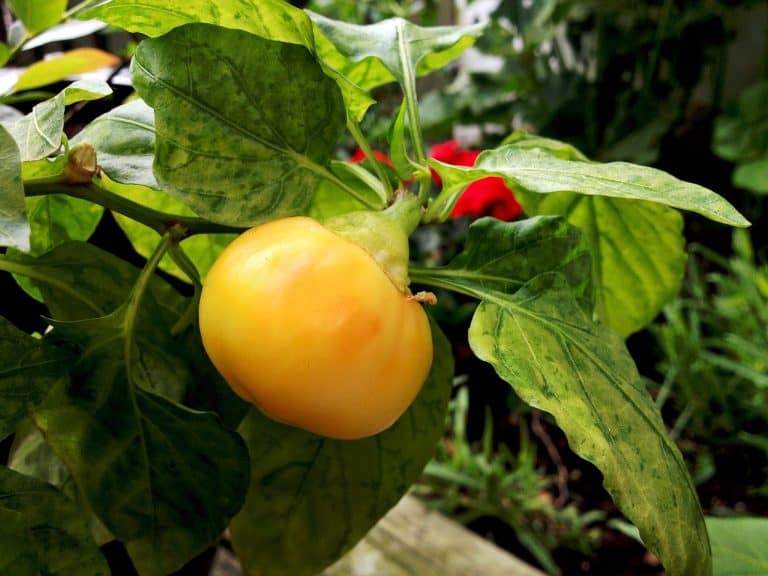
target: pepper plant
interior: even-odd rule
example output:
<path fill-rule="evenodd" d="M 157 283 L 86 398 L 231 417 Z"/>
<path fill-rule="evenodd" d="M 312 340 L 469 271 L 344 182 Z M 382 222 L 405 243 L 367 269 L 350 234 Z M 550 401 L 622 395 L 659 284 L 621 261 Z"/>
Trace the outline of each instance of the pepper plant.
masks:
<path fill-rule="evenodd" d="M 672 576 L 711 574 L 710 546 L 699 502 L 680 453 L 671 441 L 623 340 L 648 323 L 680 286 L 685 258 L 680 209 L 692 211 L 727 225 L 743 227 L 749 223 L 718 194 L 658 170 L 622 162 L 596 163 L 566 143 L 520 133 L 481 153 L 473 166 L 452 166 L 427 157 L 421 134 L 416 79 L 449 63 L 477 39 L 484 27 L 421 27 L 399 18 L 358 26 L 303 11 L 279 0 L 89 0 L 65 13 L 65 2 L 11 1 L 22 32 L 0 50 L 4 61 L 56 23 L 95 19 L 144 36 L 131 61 L 130 75 L 137 97 L 115 106 L 69 140 L 63 134 L 66 106 L 111 97 L 109 84 L 79 80 L 0 128 L 0 234 L 4 247 L 0 267 L 47 308 L 45 334 L 28 334 L 0 318 L 0 422 L 2 437 L 13 441 L 7 466 L 0 468 L 0 573 L 94 575 L 110 572 L 97 546 L 119 540 L 141 576 L 169 574 L 216 541 L 226 528 L 247 573 L 294 576 L 317 573 L 355 544 L 418 478 L 442 433 L 452 377 L 451 348 L 432 320 L 433 358 L 427 381 L 405 414 L 383 432 L 357 440 L 333 440 L 272 420 L 234 395 L 204 354 L 197 323 L 198 298 L 209 266 L 237 233 L 278 218 L 307 214 L 321 221 L 355 210 L 380 211 L 402 198 L 418 200 L 420 224 L 445 221 L 465 187 L 482 178 L 499 177 L 514 191 L 528 218 L 510 223 L 486 217 L 471 224 L 463 251 L 444 266 L 408 268 L 414 287 L 458 292 L 479 300 L 469 331 L 470 345 L 527 403 L 552 414 L 575 452 L 601 470 L 609 494 Z M 394 82 L 402 90 L 402 103 L 392 120 L 388 144 L 392 167 L 376 159 L 361 126 L 376 87 Z M 87 241 L 106 209 L 147 262 L 141 270 Z M 333 158 L 347 132 L 370 160 L 360 165 Z M 172 274 L 194 286 L 193 296 L 183 296 L 157 272 Z M 430 168 L 440 174 L 442 188 L 433 188 Z"/>

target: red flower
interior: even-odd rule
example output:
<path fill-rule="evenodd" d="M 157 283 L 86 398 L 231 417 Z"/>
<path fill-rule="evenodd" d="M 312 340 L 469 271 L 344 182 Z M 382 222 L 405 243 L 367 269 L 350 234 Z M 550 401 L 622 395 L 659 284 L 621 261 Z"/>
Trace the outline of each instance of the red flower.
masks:
<path fill-rule="evenodd" d="M 487 177 L 474 182 L 468 186 L 459 198 L 451 213 L 451 218 L 459 218 L 465 216 L 476 218 L 491 216 L 503 221 L 513 221 L 522 214 L 522 208 L 515 198 L 512 190 L 508 188 L 501 177 Z M 456 140 L 450 140 L 434 146 L 430 153 L 431 157 L 444 163 L 460 166 L 473 166 L 481 151 L 462 149 Z M 442 183 L 438 174 L 433 170 L 433 177 L 438 184 Z"/>
<path fill-rule="evenodd" d="M 357 163 L 361 162 L 367 158 L 363 150 L 359 148 L 357 148 L 350 158 L 350 162 Z M 381 152 L 374 150 L 373 152 L 375 157 L 379 160 L 382 161 L 390 166 L 393 166 L 391 161 L 386 155 Z"/>

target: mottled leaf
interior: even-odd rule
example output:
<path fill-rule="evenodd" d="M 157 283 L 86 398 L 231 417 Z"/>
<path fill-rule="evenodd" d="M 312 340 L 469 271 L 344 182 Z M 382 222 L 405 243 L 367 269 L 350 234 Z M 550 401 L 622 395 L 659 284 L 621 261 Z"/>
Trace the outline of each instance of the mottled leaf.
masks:
<path fill-rule="evenodd" d="M 112 109 L 108 112 L 96 118 L 72 139 L 72 146 L 88 142 L 96 149 L 98 164 L 111 180 L 125 184 L 137 184 L 159 190 L 160 188 L 155 179 L 152 170 L 155 142 L 154 111 L 145 103 L 138 99 Z"/>
<path fill-rule="evenodd" d="M 8 3 L 15 14 L 23 23 L 29 34 L 33 35 L 57 24 L 63 15 L 67 5 L 67 0 L 8 0 Z"/>
<path fill-rule="evenodd" d="M 40 480 L 55 487 L 78 506 L 90 527 L 93 541 L 100 546 L 114 540 L 114 536 L 108 531 L 97 517 L 83 503 L 69 471 L 64 464 L 49 447 L 42 434 L 30 420 L 26 420 L 16 431 L 8 460 L 8 467 L 15 471 Z"/>
<path fill-rule="evenodd" d="M 643 540 L 662 562 L 670 576 L 695 574 L 705 576 L 712 573 L 710 551 L 706 528 L 696 492 L 679 451 L 667 435 L 662 419 L 642 382 L 621 338 L 602 325 L 594 323 L 578 306 L 566 281 L 558 273 L 546 273 L 535 278 L 511 296 L 479 287 L 471 291 L 482 300 L 474 315 L 469 333 L 470 345 L 477 356 L 493 365 L 498 374 L 512 385 L 518 395 L 528 404 L 551 413 L 568 438 L 571 450 L 595 465 L 602 472 L 605 486 L 619 508 L 639 529 Z"/>
<path fill-rule="evenodd" d="M 473 44 L 486 25 L 421 27 L 401 18 L 392 18 L 368 25 L 359 25 L 330 19 L 311 12 L 311 17 L 321 33 L 330 42 L 317 41 L 319 55 L 328 65 L 342 73 L 354 83 L 364 89 L 369 90 L 377 86 L 396 80 L 402 85 L 410 84 L 415 77 L 427 74 L 444 66 Z"/>
<path fill-rule="evenodd" d="M 0 467 L 0 550 L 0 573 L 17 576 L 108 576 L 110 571 L 105 559 L 92 540 L 84 517 L 76 505 L 53 487 L 36 479 L 25 476 L 4 467 Z"/>
<path fill-rule="evenodd" d="M 137 89 L 147 103 L 155 109 L 156 149 L 154 172 L 161 186 L 186 203 L 197 213 L 214 221 L 235 225 L 250 225 L 264 220 L 305 211 L 320 179 L 329 175 L 326 165 L 346 124 L 342 98 L 334 81 L 327 77 L 309 52 L 301 46 L 271 42 L 243 32 L 199 24 L 175 29 L 163 37 L 142 42 L 133 61 L 132 76 Z M 292 81 L 284 82 L 288 71 Z"/>
<path fill-rule="evenodd" d="M 242 511 L 231 523 L 232 542 L 248 574 L 267 576 L 314 576 L 350 548 L 396 503 L 418 476 L 429 459 L 442 433 L 453 370 L 450 345 L 434 322 L 432 328 L 435 353 L 432 370 L 422 391 L 408 411 L 389 429 L 374 437 L 353 441 L 332 440 L 275 422 L 253 410 L 240 428 L 249 448 L 252 468 L 250 491 Z"/>
<path fill-rule="evenodd" d="M 185 338 L 171 338 L 167 319 L 178 313 L 166 304 L 169 288 L 154 278 L 140 302 L 132 291 L 127 301 L 110 314 L 94 319 L 65 322 L 54 320 L 54 336 L 79 348 L 79 357 L 68 379 L 61 380 L 34 413 L 35 422 L 58 457 L 65 462 L 86 502 L 112 533 L 123 541 L 142 576 L 167 574 L 212 543 L 240 507 L 248 483 L 247 452 L 239 436 L 224 427 L 215 414 L 192 410 L 168 399 L 196 387 L 217 385 L 210 375 L 198 371 L 185 353 L 192 350 Z M 113 291 L 113 284 L 120 283 L 108 297 L 111 301 L 131 286 L 124 266 L 117 265 L 116 259 L 84 244 L 70 243 L 37 260 L 44 279 L 38 281 L 54 317 L 71 318 L 77 307 L 67 306 L 75 277 L 77 290 L 103 308 L 108 306 L 94 293 L 98 282 L 101 292 Z"/>
<path fill-rule="evenodd" d="M 9 246 L 28 251 L 30 244 L 30 227 L 26 213 L 23 184 L 21 174 L 21 160 L 18 148 L 12 137 L 4 127 L 0 125 L 0 246 Z"/>
<path fill-rule="evenodd" d="M 504 222 L 491 218 L 482 218 L 472 223 L 468 230 L 463 251 L 446 266 L 425 268 L 412 267 L 408 270 L 413 281 L 458 291 L 488 290 L 510 294 L 515 292 L 531 279 L 545 272 L 559 271 L 568 282 L 573 293 L 585 311 L 591 311 L 593 291 L 590 273 L 591 262 L 590 253 L 579 229 L 569 224 L 564 218 L 556 216 L 542 216 L 511 223 Z"/>
<path fill-rule="evenodd" d="M 224 428 L 214 414 L 190 410 L 147 391 L 131 382 L 126 365 L 133 360 L 122 358 L 124 340 L 118 335 L 123 318 L 120 312 L 108 317 L 81 323 L 76 329 L 89 333 L 92 342 L 86 346 L 70 380 L 57 387 L 35 414 L 35 422 L 43 431 L 51 447 L 66 464 L 89 505 L 112 533 L 124 542 L 141 576 L 166 574 L 178 568 L 217 538 L 240 507 L 247 485 L 247 451 L 238 436 Z"/>
<path fill-rule="evenodd" d="M 81 74 L 102 68 L 115 66 L 121 62 L 120 58 L 108 52 L 95 48 L 77 48 L 52 58 L 39 61 L 26 68 L 19 77 L 13 88 L 14 92 L 36 88 L 54 83 L 75 75 Z"/>
<path fill-rule="evenodd" d="M 32 408 L 41 402 L 55 381 L 68 371 L 70 356 L 62 350 L 48 345 L 17 329 L 4 318 L 0 317 L 0 357 L 2 364 L 0 374 L 0 440 L 12 433 L 21 420 L 27 416 Z"/>
<path fill-rule="evenodd" d="M 749 222 L 726 200 L 712 191 L 699 185 L 682 181 L 658 169 L 621 162 L 601 163 L 565 160 L 554 156 L 539 148 L 531 149 L 520 148 L 511 143 L 480 154 L 474 169 L 447 165 L 434 160 L 429 161 L 443 179 L 444 188 L 441 194 L 456 199 L 467 185 L 477 179 L 491 175 L 503 176 L 512 189 L 545 194 L 560 192 L 572 192 L 586 195 L 649 201 L 698 213 L 716 221 L 740 227 L 748 226 Z M 451 203 L 445 203 L 445 207 L 453 207 Z"/>
<path fill-rule="evenodd" d="M 64 112 L 66 106 L 75 102 L 93 100 L 102 98 L 112 93 L 111 89 L 105 82 L 92 80 L 80 80 L 72 84 L 50 99 L 37 104 L 30 113 L 7 128 L 18 144 L 22 161 L 33 161 L 47 157 L 59 149 L 64 125 Z"/>
<path fill-rule="evenodd" d="M 89 143 L 96 149 L 98 162 L 103 174 L 100 178 L 100 185 L 109 191 L 126 197 L 146 207 L 181 216 L 195 216 L 194 212 L 185 204 L 160 190 L 152 171 L 155 144 L 154 111 L 142 100 L 136 100 L 112 110 L 94 120 L 72 140 L 72 144 Z M 235 236 L 224 234 L 199 234 L 186 239 L 183 243 L 184 250 L 203 277 L 223 249 Z M 156 231 L 128 217 L 115 213 L 115 218 L 139 254 L 148 258 L 161 238 Z M 183 280 L 188 280 L 187 276 L 167 254 L 160 262 L 161 269 Z"/>
<path fill-rule="evenodd" d="M 768 518 L 744 517 L 725 518 L 707 517 L 706 522 L 712 546 L 713 566 L 713 576 L 755 576 L 768 573 L 768 551 L 765 544 L 768 540 Z"/>
<path fill-rule="evenodd" d="M 537 205 L 536 211 L 541 214 L 555 214 L 567 216 L 568 221 L 581 229 L 590 246 L 593 257 L 592 273 L 595 290 L 595 316 L 625 337 L 647 326 L 668 302 L 678 294 L 682 282 L 686 259 L 682 215 L 675 210 L 656 203 L 595 196 L 562 193 L 546 195 Z"/>
<path fill-rule="evenodd" d="M 162 35 L 177 27 L 194 23 L 203 23 L 241 30 L 272 40 L 302 45 L 311 49 L 314 43 L 311 23 L 306 14 L 283 0 L 104 0 L 93 7 L 79 14 L 79 18 L 95 18 L 124 29 L 153 37 Z"/>

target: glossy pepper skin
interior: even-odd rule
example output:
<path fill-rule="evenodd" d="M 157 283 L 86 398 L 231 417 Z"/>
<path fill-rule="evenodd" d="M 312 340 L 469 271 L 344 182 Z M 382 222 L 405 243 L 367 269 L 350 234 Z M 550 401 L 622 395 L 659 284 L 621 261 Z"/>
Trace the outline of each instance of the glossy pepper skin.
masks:
<path fill-rule="evenodd" d="M 411 404 L 429 373 L 432 360 L 432 342 L 428 319 L 421 305 L 396 287 L 378 263 L 364 249 L 306 217 L 291 217 L 270 222 L 243 233 L 223 252 L 207 275 L 200 300 L 200 327 L 204 346 L 211 360 L 236 393 L 274 419 L 320 435 L 338 439 L 354 439 L 373 435 L 389 427 Z"/>

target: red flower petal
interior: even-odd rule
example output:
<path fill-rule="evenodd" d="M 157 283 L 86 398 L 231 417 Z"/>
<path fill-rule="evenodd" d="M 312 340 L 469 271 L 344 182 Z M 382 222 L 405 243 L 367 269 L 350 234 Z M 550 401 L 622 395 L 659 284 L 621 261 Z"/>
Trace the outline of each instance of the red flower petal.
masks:
<path fill-rule="evenodd" d="M 357 163 L 361 162 L 365 160 L 366 156 L 362 149 L 357 148 L 350 158 L 350 162 Z M 391 166 L 393 165 L 390 159 L 383 153 L 379 151 L 375 150 L 373 152 L 375 157 L 379 160 L 382 161 Z"/>
<path fill-rule="evenodd" d="M 470 184 L 460 197 L 452 210 L 451 217 L 456 218 L 467 216 L 473 218 L 479 218 L 485 216 L 491 216 L 503 221 L 513 221 L 522 214 L 522 208 L 516 200 L 512 191 L 506 185 L 501 177 L 486 177 Z"/>

